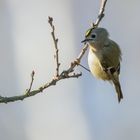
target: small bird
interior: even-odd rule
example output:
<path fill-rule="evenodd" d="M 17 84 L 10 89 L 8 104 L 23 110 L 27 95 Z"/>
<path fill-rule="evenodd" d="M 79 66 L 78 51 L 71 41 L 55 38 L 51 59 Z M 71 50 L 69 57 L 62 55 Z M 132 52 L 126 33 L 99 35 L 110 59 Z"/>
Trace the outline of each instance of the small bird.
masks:
<path fill-rule="evenodd" d="M 91 28 L 86 32 L 85 39 L 81 42 L 84 43 L 86 44 L 84 45 L 88 45 L 89 49 L 88 60 L 88 64 L 91 72 L 96 78 L 111 82 L 114 86 L 118 97 L 118 102 L 120 102 L 123 97 L 123 96 L 120 83 L 119 81 L 120 67 L 121 55 L 121 51 L 119 45 L 115 42 L 113 40 L 109 39 L 109 35 L 108 31 L 104 28 L 103 28 L 97 27 L 99 28 Z"/>

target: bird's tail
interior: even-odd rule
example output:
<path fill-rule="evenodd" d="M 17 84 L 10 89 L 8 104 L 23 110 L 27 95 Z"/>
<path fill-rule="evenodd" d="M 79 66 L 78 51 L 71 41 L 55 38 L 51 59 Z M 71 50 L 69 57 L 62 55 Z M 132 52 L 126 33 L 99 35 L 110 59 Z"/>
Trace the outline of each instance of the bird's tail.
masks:
<path fill-rule="evenodd" d="M 113 83 L 118 97 L 118 102 L 122 101 L 120 100 L 123 99 L 123 96 L 120 83 L 119 80 L 113 80 Z"/>

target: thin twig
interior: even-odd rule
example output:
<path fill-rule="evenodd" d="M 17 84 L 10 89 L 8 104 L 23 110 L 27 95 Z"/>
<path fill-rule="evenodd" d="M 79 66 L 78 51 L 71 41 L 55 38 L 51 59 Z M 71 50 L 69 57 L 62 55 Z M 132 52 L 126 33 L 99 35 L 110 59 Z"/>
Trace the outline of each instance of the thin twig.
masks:
<path fill-rule="evenodd" d="M 52 17 L 48 17 L 48 22 L 50 25 L 52 29 L 52 32 L 51 33 L 54 44 L 55 49 L 55 53 L 54 57 L 56 61 L 56 72 L 55 76 L 58 77 L 59 75 L 59 69 L 60 65 L 59 60 L 59 55 L 58 42 L 58 38 L 55 37 L 55 26 L 53 24 L 53 18 Z"/>
<path fill-rule="evenodd" d="M 78 65 L 80 66 L 87 71 L 90 72 L 90 70 L 84 66 L 80 64 Z"/>
<path fill-rule="evenodd" d="M 82 49 L 80 53 L 76 59 L 72 62 L 68 70 L 66 71 L 71 72 L 73 72 L 76 65 L 77 67 L 80 63 L 83 56 L 88 48 L 88 45 L 85 45 Z"/>
<path fill-rule="evenodd" d="M 34 69 L 31 74 L 31 80 L 29 88 L 29 89 L 27 90 L 29 94 L 30 92 L 33 84 L 35 72 Z"/>
<path fill-rule="evenodd" d="M 101 0 L 101 4 L 99 12 L 98 17 L 95 23 L 92 24 L 93 27 L 98 27 L 98 26 L 100 22 L 104 16 L 105 14 L 104 13 L 107 0 Z"/>

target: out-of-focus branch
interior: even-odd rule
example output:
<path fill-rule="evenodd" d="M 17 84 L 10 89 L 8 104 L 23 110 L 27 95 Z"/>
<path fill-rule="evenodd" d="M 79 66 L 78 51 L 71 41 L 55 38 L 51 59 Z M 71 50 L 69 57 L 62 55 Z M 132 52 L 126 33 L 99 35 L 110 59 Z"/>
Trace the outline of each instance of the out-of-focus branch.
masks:
<path fill-rule="evenodd" d="M 86 45 L 82 48 L 80 53 L 77 58 L 73 61 L 72 61 L 70 65 L 67 69 L 60 72 L 59 68 L 60 66 L 59 57 L 58 42 L 58 38 L 55 37 L 55 26 L 53 24 L 53 18 L 49 16 L 48 21 L 52 29 L 52 31 L 51 33 L 54 44 L 55 49 L 55 53 L 56 67 L 56 73 L 54 77 L 48 82 L 41 86 L 36 89 L 32 90 L 32 84 L 33 86 L 35 72 L 33 71 L 31 74 L 31 81 L 29 86 L 29 90 L 28 88 L 23 95 L 8 97 L 6 97 L 0 96 L 0 103 L 7 103 L 22 100 L 26 98 L 30 97 L 43 92 L 46 89 L 51 86 L 56 85 L 57 82 L 64 79 L 73 78 L 77 78 L 81 76 L 83 74 L 81 73 L 75 73 L 74 71 L 76 66 L 82 65 L 80 63 L 83 56 L 87 50 L 88 49 L 88 45 Z M 98 17 L 95 23 L 94 25 L 93 23 L 93 27 L 97 27 L 104 16 L 105 5 L 106 5 L 107 0 L 102 0 L 102 1 Z"/>

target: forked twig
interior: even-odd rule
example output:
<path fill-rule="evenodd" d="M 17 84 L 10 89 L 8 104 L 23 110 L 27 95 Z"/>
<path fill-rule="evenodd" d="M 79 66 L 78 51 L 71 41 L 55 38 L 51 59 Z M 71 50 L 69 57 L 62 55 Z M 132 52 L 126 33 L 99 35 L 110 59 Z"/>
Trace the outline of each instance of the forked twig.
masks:
<path fill-rule="evenodd" d="M 47 88 L 51 86 L 56 85 L 57 82 L 64 79 L 73 78 L 77 78 L 83 74 L 81 73 L 74 73 L 75 67 L 82 64 L 80 64 L 82 58 L 86 51 L 88 47 L 87 45 L 84 46 L 81 51 L 77 58 L 72 62 L 71 63 L 69 67 L 65 70 L 63 70 L 60 74 L 59 66 L 60 68 L 59 55 L 58 44 L 58 40 L 55 36 L 55 28 L 53 24 L 53 18 L 51 17 L 49 17 L 48 21 L 50 25 L 52 28 L 52 32 L 51 32 L 55 48 L 55 52 L 56 66 L 56 73 L 54 78 L 48 82 L 41 86 L 36 89 L 32 90 L 33 80 L 34 82 L 34 76 L 35 72 L 33 71 L 31 75 L 31 80 L 30 85 L 28 91 L 27 89 L 23 95 L 8 97 L 6 97 L 0 96 L 0 103 L 5 103 L 17 101 L 25 99 L 25 98 L 33 96 L 42 92 Z M 105 5 L 106 5 L 107 0 L 102 0 L 102 2 L 99 13 L 98 17 L 95 23 L 94 25 L 93 23 L 94 28 L 95 26 L 97 27 L 104 16 Z"/>

